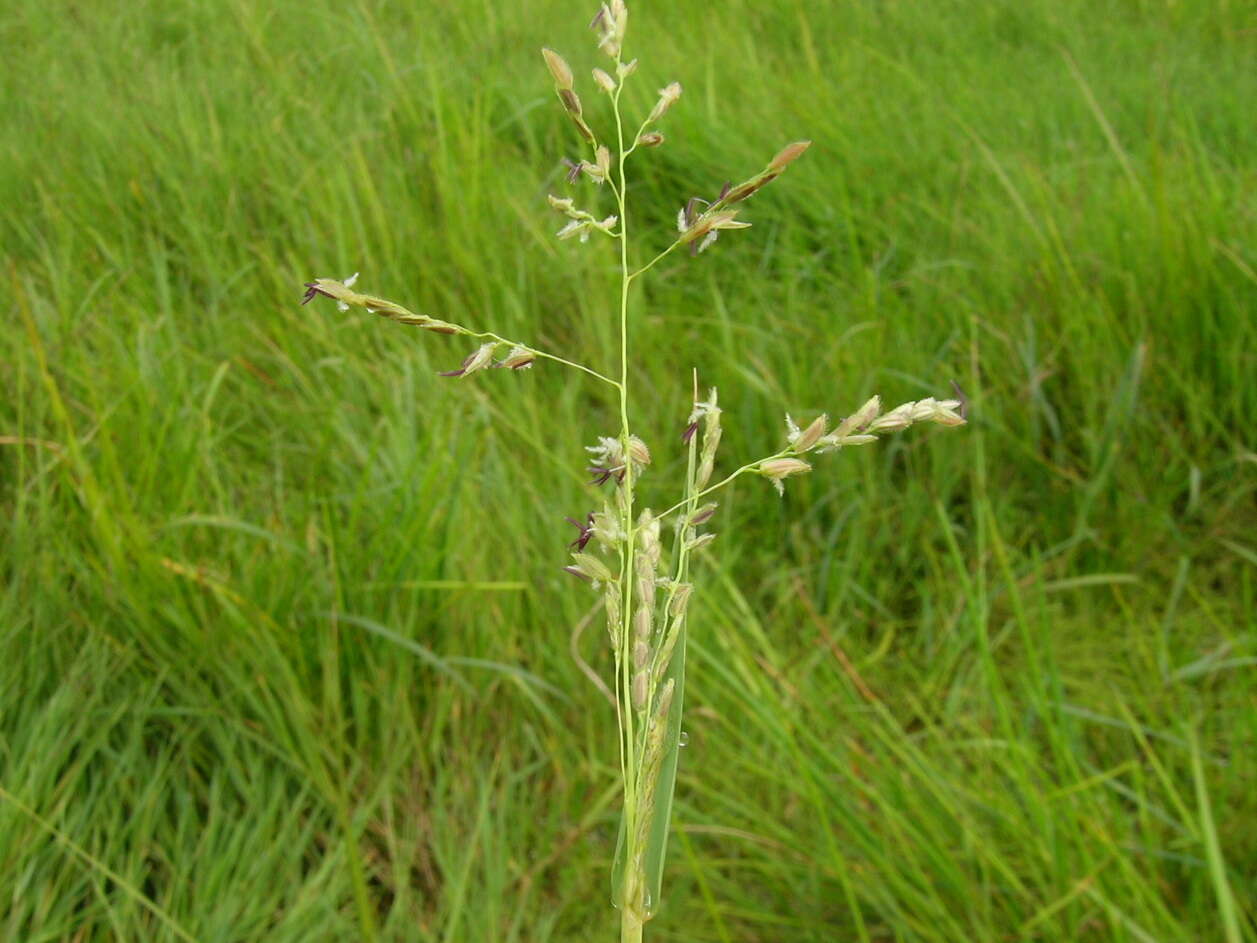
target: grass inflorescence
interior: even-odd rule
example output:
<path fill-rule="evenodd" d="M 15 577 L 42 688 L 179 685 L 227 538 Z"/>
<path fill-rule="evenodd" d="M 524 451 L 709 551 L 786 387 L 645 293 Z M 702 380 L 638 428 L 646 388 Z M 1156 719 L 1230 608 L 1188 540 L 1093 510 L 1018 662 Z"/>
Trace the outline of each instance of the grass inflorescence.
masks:
<path fill-rule="evenodd" d="M 609 138 L 595 130 L 597 123 L 583 104 L 571 66 L 556 50 L 540 50 L 563 111 L 573 124 L 590 159 L 564 159 L 569 185 L 585 179 L 610 191 L 614 212 L 603 216 L 568 196 L 548 196 L 550 207 L 566 218 L 557 239 L 604 237 L 618 249 L 618 370 L 606 373 L 501 335 L 412 311 L 387 299 L 354 291 L 357 274 L 344 281 L 322 278 L 306 283 L 305 304 L 320 296 L 334 300 L 342 312 L 358 307 L 405 325 L 481 341 L 459 366 L 438 375 L 462 379 L 492 368 L 525 370 L 544 360 L 570 367 L 601 382 L 618 409 L 620 431 L 589 446 L 591 485 L 611 485 L 612 495 L 584 522 L 567 518 L 581 530 L 565 571 L 591 584 L 602 600 L 613 666 L 611 684 L 595 678 L 600 690 L 613 692 L 624 809 L 610 894 L 620 911 L 621 941 L 638 942 L 660 903 L 679 751 L 689 602 L 695 589 L 690 560 L 716 537 L 706 526 L 719 506 L 708 499 L 746 473 L 765 477 L 783 497 L 785 479 L 812 471 L 811 456 L 873 443 L 918 421 L 963 426 L 966 401 L 956 385 L 958 399 L 910 401 L 886 412 L 876 394 L 831 429 L 824 413 L 801 429 L 788 414 L 786 440 L 776 453 L 747 462 L 717 482 L 712 482 L 723 431 L 716 387 L 700 400 L 696 375 L 691 407 L 680 439 L 688 451 L 684 479 L 676 485 L 681 498 L 664 511 L 638 510 L 637 481 L 652 463 L 650 447 L 634 432 L 636 391 L 630 380 L 631 361 L 653 356 L 633 345 L 632 287 L 678 249 L 697 256 L 715 244 L 721 233 L 748 229 L 753 224 L 740 217 L 749 199 L 784 173 L 812 144 L 805 140 L 786 144 L 757 172 L 738 183 L 726 182 L 710 200 L 691 195 L 676 213 L 676 234 L 664 245 L 644 253 L 630 238 L 630 209 L 635 220 L 640 208 L 629 197 L 629 161 L 638 151 L 652 152 L 666 142 L 660 124 L 683 94 L 680 82 L 668 82 L 644 116 L 627 115 L 622 93 L 638 69 L 638 59 L 624 56 L 629 10 L 624 0 L 603 4 L 590 24 L 615 73 L 594 67 L 592 85 L 609 99 Z M 665 554 L 661 524 L 672 530 L 670 553 Z"/>
<path fill-rule="evenodd" d="M 536 52 L 588 48 L 568 2 L 467 9 L 434 5 L 141 2 L 119 7 L 18 0 L 0 18 L 0 252 L 12 327 L 0 340 L 0 938 L 581 941 L 606 922 L 621 789 L 602 700 L 571 651 L 607 676 L 611 656 L 582 587 L 555 567 L 590 508 L 582 448 L 618 426 L 595 381 L 550 365 L 443 380 L 479 343 L 293 306 L 293 287 L 313 272 L 350 275 L 418 312 L 462 313 L 470 324 L 596 365 L 616 343 L 616 269 L 594 245 L 558 242 L 546 194 L 563 195 L 573 144 Z M 674 252 L 644 279 L 634 321 L 637 433 L 653 450 L 639 500 L 664 510 L 685 471 L 677 410 L 695 364 L 725 410 L 719 476 L 782 447 L 783 417 L 842 416 L 879 391 L 890 405 L 947 393 L 954 376 L 972 402 L 964 434 L 898 436 L 785 479 L 784 502 L 746 474 L 722 493 L 689 614 L 685 719 L 665 896 L 650 933 L 671 940 L 1251 939 L 1254 805 L 1254 369 L 1253 36 L 1244 5 L 1030 3 L 670 6 L 633 20 L 643 66 L 627 104 L 645 114 L 674 77 L 686 85 L 633 192 L 643 247 L 674 234 L 677 194 L 711 196 L 802 134 L 809 152 L 748 204 L 752 230 L 727 233 L 697 260 Z"/>

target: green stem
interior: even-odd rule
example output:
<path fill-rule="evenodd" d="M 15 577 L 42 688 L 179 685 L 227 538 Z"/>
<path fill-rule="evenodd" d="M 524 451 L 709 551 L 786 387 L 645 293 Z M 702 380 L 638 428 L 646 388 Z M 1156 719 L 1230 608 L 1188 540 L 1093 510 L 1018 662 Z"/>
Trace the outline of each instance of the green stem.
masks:
<path fill-rule="evenodd" d="M 658 254 L 646 264 L 639 269 L 633 272 L 629 277 L 634 279 L 648 271 L 677 248 L 683 244 L 678 239 Z"/>
<path fill-rule="evenodd" d="M 747 472 L 752 471 L 764 462 L 779 458 L 785 457 L 795 454 L 792 450 L 786 449 L 777 453 L 755 461 L 742 466 L 720 481 L 677 503 L 656 515 L 656 519 L 661 519 L 694 501 L 713 493 Z"/>
<path fill-rule="evenodd" d="M 618 385 L 621 425 L 621 443 L 624 455 L 625 475 L 622 485 L 622 522 L 625 544 L 621 570 L 622 620 L 619 665 L 619 703 L 620 735 L 624 750 L 624 800 L 625 838 L 622 898 L 620 902 L 622 943 L 640 943 L 642 935 L 644 880 L 637 866 L 637 781 L 638 775 L 631 689 L 633 665 L 629 647 L 633 617 L 634 560 L 635 532 L 633 519 L 634 471 L 629 452 L 630 436 L 628 370 L 628 304 L 631 281 L 628 258 L 628 225 L 624 135 L 620 106 L 621 83 L 616 89 L 613 100 L 617 139 L 618 185 L 615 189 L 619 213 L 621 285 L 620 298 L 620 380 Z"/>
<path fill-rule="evenodd" d="M 621 930 L 621 943 L 640 943 L 643 939 L 643 931 L 644 925 L 638 914 L 625 907 L 622 911 Z"/>
<path fill-rule="evenodd" d="M 584 365 L 538 349 L 530 345 L 506 338 L 493 332 L 477 332 L 457 324 L 447 323 L 450 332 L 475 339 L 495 341 L 511 347 L 521 347 L 542 358 L 576 369 L 618 389 L 620 383 Z M 367 309 L 380 316 L 403 323 L 417 324 L 422 317 L 394 302 L 388 302 L 388 309 Z M 338 299 L 349 305 L 360 307 L 367 307 L 362 301 L 351 298 Z"/>
<path fill-rule="evenodd" d="M 540 358 L 549 360 L 576 369 L 618 389 L 620 387 L 620 383 L 592 369 L 581 364 L 537 349 L 528 345 L 519 343 L 502 337 L 492 332 L 474 332 L 468 331 L 467 336 L 477 339 L 497 341 L 507 345 L 524 347 Z"/>

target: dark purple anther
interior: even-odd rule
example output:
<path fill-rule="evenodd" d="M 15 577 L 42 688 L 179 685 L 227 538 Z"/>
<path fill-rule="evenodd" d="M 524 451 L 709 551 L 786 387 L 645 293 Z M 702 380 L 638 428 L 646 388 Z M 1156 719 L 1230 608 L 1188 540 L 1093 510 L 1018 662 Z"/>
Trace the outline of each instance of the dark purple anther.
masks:
<path fill-rule="evenodd" d="M 613 471 L 604 467 L 596 466 L 590 466 L 586 471 L 594 476 L 590 483 L 596 485 L 600 485 L 609 480 L 613 473 Z"/>
<path fill-rule="evenodd" d="M 687 229 L 692 227 L 697 218 L 696 209 L 699 204 L 708 205 L 707 202 L 698 197 L 693 197 L 685 204 L 684 216 Z"/>
<path fill-rule="evenodd" d="M 967 415 L 969 402 L 967 397 L 957 382 L 952 379 L 951 386 L 956 398 L 960 403 L 959 414 L 962 418 L 967 419 Z"/>
<path fill-rule="evenodd" d="M 306 291 L 302 299 L 301 304 L 306 304 L 318 295 L 322 295 L 326 297 L 334 297 L 318 287 L 316 282 L 310 283 L 305 283 Z"/>
<path fill-rule="evenodd" d="M 461 376 L 466 372 L 466 368 L 470 365 L 475 356 L 474 353 L 464 359 L 459 369 L 443 372 L 439 372 L 437 376 L 446 377 L 457 377 Z"/>
<path fill-rule="evenodd" d="M 718 201 L 723 201 L 732 190 L 732 186 L 731 182 L 726 182 L 721 189 Z"/>
<path fill-rule="evenodd" d="M 699 426 L 699 422 L 695 421 L 688 425 L 682 435 L 681 439 L 683 443 L 688 444 L 693 438 Z"/>
<path fill-rule="evenodd" d="M 568 183 L 575 183 L 579 179 L 581 172 L 581 164 L 573 161 L 565 157 L 562 162 L 568 167 L 568 171 L 566 175 L 566 179 Z"/>
<path fill-rule="evenodd" d="M 594 517 L 593 512 L 589 512 L 586 523 L 582 523 L 570 517 L 565 517 L 566 521 L 577 527 L 580 532 L 576 540 L 568 544 L 569 548 L 575 547 L 578 550 L 584 550 L 593 534 L 592 524 Z"/>

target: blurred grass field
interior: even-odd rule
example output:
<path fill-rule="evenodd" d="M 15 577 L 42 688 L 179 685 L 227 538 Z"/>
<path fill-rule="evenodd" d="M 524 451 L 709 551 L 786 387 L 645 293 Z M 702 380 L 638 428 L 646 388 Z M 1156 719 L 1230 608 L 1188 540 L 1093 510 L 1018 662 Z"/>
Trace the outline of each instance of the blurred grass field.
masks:
<path fill-rule="evenodd" d="M 595 64 L 586 6 L 543 0 L 516 3 L 10 0 L 0 18 L 0 243 L 7 329 L 0 340 L 0 939 L 15 941 L 581 941 L 613 938 L 609 883 L 619 803 L 613 715 L 572 659 L 572 633 L 594 598 L 560 572 L 572 517 L 592 507 L 581 447 L 617 425 L 598 388 L 553 369 L 441 381 L 468 351 L 447 339 L 297 301 L 307 278 L 362 272 L 362 286 L 420 311 L 517 336 L 598 366 L 613 358 L 616 272 L 605 247 L 556 244 L 545 193 L 565 191 L 559 159 L 577 151 L 536 50 L 551 44 L 585 77 Z M 670 504 L 693 368 L 726 406 L 725 468 L 778 448 L 785 413 L 840 415 L 876 391 L 890 403 L 967 388 L 971 425 L 831 456 L 779 499 L 761 482 L 740 483 L 724 500 L 692 613 L 688 709 L 665 901 L 647 936 L 657 941 L 1236 941 L 1257 939 L 1257 94 L 1257 11 L 1229 0 L 710 3 L 634 4 L 628 54 L 642 57 L 635 105 L 675 78 L 686 92 L 666 120 L 667 143 L 638 164 L 638 230 L 658 249 L 683 200 L 754 172 L 787 140 L 812 138 L 807 157 L 748 206 L 754 228 L 659 269 L 634 304 L 638 428 L 657 454 L 644 498 Z M 604 671 L 603 630 L 594 624 L 574 644 Z"/>

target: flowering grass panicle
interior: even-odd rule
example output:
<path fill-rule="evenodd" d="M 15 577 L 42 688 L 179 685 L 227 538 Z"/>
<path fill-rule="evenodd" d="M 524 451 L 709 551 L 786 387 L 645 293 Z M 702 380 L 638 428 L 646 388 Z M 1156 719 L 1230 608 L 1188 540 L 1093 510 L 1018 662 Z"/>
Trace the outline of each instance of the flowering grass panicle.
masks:
<path fill-rule="evenodd" d="M 632 287 L 675 250 L 685 248 L 694 256 L 711 248 L 721 235 L 751 228 L 743 214 L 751 197 L 783 174 L 811 145 L 806 139 L 786 144 L 760 170 L 738 183 L 725 183 L 708 199 L 693 194 L 680 199 L 673 241 L 634 264 L 639 251 L 630 241 L 629 161 L 640 150 L 657 149 L 666 143 L 659 126 L 683 96 L 681 83 L 669 81 L 631 134 L 621 98 L 638 62 L 623 59 L 629 12 L 623 0 L 612 0 L 599 8 L 591 24 L 597 50 L 609 58 L 608 68 L 590 68 L 595 110 L 586 110 L 572 66 L 553 48 L 540 50 L 557 98 L 584 152 L 579 158 L 564 157 L 569 185 L 587 180 L 611 196 L 613 212 L 596 212 L 578 205 L 574 196 L 549 195 L 550 208 L 565 218 L 557 239 L 609 240 L 619 267 L 618 350 L 611 353 L 616 368 L 600 370 L 489 331 L 414 312 L 390 300 L 354 291 L 357 274 L 343 281 L 321 278 L 307 283 L 303 304 L 320 295 L 334 300 L 341 311 L 356 307 L 400 323 L 477 342 L 457 366 L 438 375 L 463 380 L 495 368 L 517 371 L 545 362 L 581 371 L 606 387 L 621 427 L 588 447 L 589 488 L 602 491 L 601 509 L 567 521 L 578 529 L 565 569 L 601 596 L 610 643 L 624 811 L 613 877 L 613 898 L 620 911 L 621 941 L 638 941 L 660 902 L 683 710 L 687 619 L 696 584 L 691 571 L 697 551 L 709 548 L 716 534 L 704 530 L 716 517 L 718 503 L 706 499 L 744 474 L 759 475 L 783 495 L 787 480 L 813 471 L 813 456 L 876 442 L 879 437 L 925 421 L 952 427 L 965 423 L 964 397 L 910 401 L 884 412 L 876 395 L 831 428 L 826 413 L 803 425 L 786 415 L 786 443 L 779 452 L 751 460 L 713 483 L 722 435 L 722 411 L 714 388 L 701 400 L 695 390 L 679 441 L 686 464 L 677 502 L 660 512 L 637 508 L 636 482 L 652 464 L 651 448 L 633 431 L 633 392 L 630 387 Z"/>

